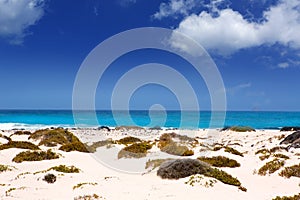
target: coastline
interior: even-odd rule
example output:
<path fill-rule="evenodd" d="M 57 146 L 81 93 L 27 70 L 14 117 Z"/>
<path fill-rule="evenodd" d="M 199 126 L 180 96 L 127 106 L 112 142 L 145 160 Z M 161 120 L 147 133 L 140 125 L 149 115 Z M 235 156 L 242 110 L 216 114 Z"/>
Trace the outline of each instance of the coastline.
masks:
<path fill-rule="evenodd" d="M 285 178 L 277 175 L 283 168 L 272 174 L 264 176 L 258 175 L 257 171 L 268 161 L 272 161 L 272 157 L 262 161 L 256 153 L 260 149 L 271 149 L 278 146 L 282 138 L 293 132 L 281 132 L 277 130 L 256 130 L 256 132 L 244 132 L 222 131 L 204 129 L 194 130 L 160 130 L 124 129 L 107 131 L 94 128 L 86 128 L 74 129 L 68 129 L 84 143 L 91 143 L 107 139 L 118 140 L 128 136 L 132 136 L 151 141 L 158 140 L 163 133 L 173 133 L 185 135 L 198 140 L 200 144 L 193 147 L 194 155 L 188 158 L 196 158 L 200 156 L 225 156 L 242 164 L 237 168 L 221 168 L 226 172 L 238 178 L 248 192 L 244 192 L 233 186 L 224 184 L 219 181 L 213 181 L 213 187 L 205 184 L 213 179 L 204 177 L 193 186 L 186 184 L 191 177 L 174 180 L 161 179 L 156 173 L 157 169 L 151 170 L 145 169 L 146 161 L 164 158 L 182 158 L 182 156 L 177 156 L 161 153 L 156 146 L 149 150 L 147 157 L 138 159 L 134 158 L 118 158 L 117 154 L 125 145 L 115 144 L 111 147 L 98 147 L 96 156 L 91 153 L 73 152 L 58 151 L 58 147 L 51 147 L 39 146 L 43 150 L 51 149 L 62 155 L 59 159 L 17 163 L 12 161 L 13 156 L 25 150 L 16 148 L 6 149 L 0 151 L 2 165 L 11 166 L 11 171 L 1 172 L 0 199 L 74 199 L 80 196 L 96 194 L 101 199 L 184 199 L 188 193 L 190 199 L 236 199 L 271 199 L 277 196 L 289 196 L 297 194 L 299 190 L 299 177 Z M 56 183 L 49 184 L 42 180 L 46 172 L 40 172 L 57 165 L 75 166 L 80 169 L 80 173 L 76 174 L 61 173 L 51 170 L 57 177 Z M 288 151 L 277 152 L 289 157 L 285 162 L 285 166 L 299 164 L 300 149 L 293 148 Z M 243 153 L 243 157 L 229 153 L 221 149 L 213 152 L 210 147 L 215 147 L 216 143 L 233 148 Z M 15 135 L 10 138 L 16 141 L 28 141 L 38 144 L 35 140 L 28 140 L 28 136 L 22 135 Z M 16 130 L 1 131 L 2 135 L 11 136 Z M 74 189 L 78 183 L 84 185 Z M 217 136 L 211 141 L 212 137 L 216 132 Z M 2 138 L 1 143 L 6 143 Z"/>

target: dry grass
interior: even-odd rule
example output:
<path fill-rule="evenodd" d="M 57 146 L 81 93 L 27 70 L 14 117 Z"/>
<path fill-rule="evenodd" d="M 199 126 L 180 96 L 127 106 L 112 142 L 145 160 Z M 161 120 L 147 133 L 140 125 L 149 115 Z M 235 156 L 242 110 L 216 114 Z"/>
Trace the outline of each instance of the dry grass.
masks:
<path fill-rule="evenodd" d="M 275 172 L 280 169 L 280 168 L 284 166 L 285 162 L 281 160 L 277 159 L 275 159 L 273 160 L 269 162 L 268 162 L 258 170 L 258 174 L 264 176 L 268 174 L 271 174 Z"/>
<path fill-rule="evenodd" d="M 196 158 L 211 165 L 215 167 L 229 167 L 231 168 L 240 167 L 240 163 L 239 163 L 235 160 L 222 156 L 218 156 L 214 157 L 210 157 L 212 158 L 206 157 L 202 157 Z"/>
<path fill-rule="evenodd" d="M 300 164 L 296 165 L 294 165 L 289 167 L 285 167 L 285 169 L 280 172 L 279 175 L 284 177 L 289 178 L 293 176 L 296 177 L 300 178 Z"/>
<path fill-rule="evenodd" d="M 48 151 L 28 151 L 22 152 L 18 154 L 14 157 L 12 161 L 18 163 L 20 163 L 24 161 L 38 161 L 45 160 L 58 159 L 59 157 L 60 156 L 50 150 L 46 150 Z"/>

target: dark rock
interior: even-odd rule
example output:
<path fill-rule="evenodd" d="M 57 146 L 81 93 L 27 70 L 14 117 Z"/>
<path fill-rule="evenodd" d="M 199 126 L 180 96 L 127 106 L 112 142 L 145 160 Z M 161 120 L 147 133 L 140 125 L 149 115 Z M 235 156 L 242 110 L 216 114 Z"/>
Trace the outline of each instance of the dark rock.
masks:
<path fill-rule="evenodd" d="M 98 130 L 102 130 L 111 131 L 111 129 L 107 126 L 102 126 L 98 128 Z"/>
<path fill-rule="evenodd" d="M 163 129 L 159 126 L 157 126 L 149 128 L 149 130 L 161 130 Z"/>
<path fill-rule="evenodd" d="M 285 138 L 284 140 L 279 143 L 282 144 L 290 144 L 295 142 L 300 139 L 300 131 L 296 131 L 298 132 L 295 132 L 291 134 L 286 137 Z"/>
<path fill-rule="evenodd" d="M 212 168 L 207 163 L 200 161 L 196 159 L 179 159 L 175 160 L 171 160 L 163 162 L 157 172 L 157 175 L 164 179 L 177 179 L 187 177 L 191 175 L 198 174 L 203 174 L 209 171 Z"/>
<path fill-rule="evenodd" d="M 300 131 L 300 127 L 284 127 L 279 130 L 281 131 Z"/>

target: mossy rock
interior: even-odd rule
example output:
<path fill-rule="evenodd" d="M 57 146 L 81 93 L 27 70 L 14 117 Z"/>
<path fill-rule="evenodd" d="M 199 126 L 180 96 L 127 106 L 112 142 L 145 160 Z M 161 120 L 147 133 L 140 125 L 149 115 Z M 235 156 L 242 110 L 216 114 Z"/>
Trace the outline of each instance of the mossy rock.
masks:
<path fill-rule="evenodd" d="M 135 143 L 129 146 L 123 148 L 118 154 L 118 159 L 123 158 L 138 158 L 145 157 L 147 155 L 148 149 L 149 151 L 152 147 L 152 145 L 147 142 L 142 142 L 140 143 Z"/>
<path fill-rule="evenodd" d="M 280 172 L 279 175 L 284 177 L 289 178 L 293 176 L 293 177 L 297 177 L 300 178 L 300 164 L 296 165 L 294 165 L 289 167 L 285 167 L 285 169 Z"/>
<path fill-rule="evenodd" d="M 199 160 L 207 163 L 215 167 L 229 167 L 231 168 L 240 167 L 240 163 L 239 163 L 235 160 L 222 156 L 218 156 L 214 157 L 210 157 L 212 158 L 206 157 L 200 157 L 198 158 Z"/>
<path fill-rule="evenodd" d="M 47 160 L 58 159 L 59 157 L 59 155 L 55 153 L 50 150 L 46 150 L 48 151 L 28 151 L 22 152 L 18 154 L 14 157 L 12 161 L 18 163 L 20 163 L 24 161 L 36 161 Z"/>
<path fill-rule="evenodd" d="M 9 141 L 8 143 L 0 145 L 0 150 L 2 150 L 12 148 L 26 149 L 33 150 L 40 150 L 40 148 L 34 144 L 31 143 L 26 141 Z"/>

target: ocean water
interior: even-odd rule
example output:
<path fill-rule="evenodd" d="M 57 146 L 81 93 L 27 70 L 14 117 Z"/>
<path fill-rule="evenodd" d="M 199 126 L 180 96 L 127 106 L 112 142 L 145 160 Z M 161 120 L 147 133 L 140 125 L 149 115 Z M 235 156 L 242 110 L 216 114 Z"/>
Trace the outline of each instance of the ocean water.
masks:
<path fill-rule="evenodd" d="M 151 111 L 150 113 L 147 111 L 130 111 L 130 116 L 123 111 L 118 111 L 114 112 L 110 111 L 96 111 L 97 121 L 95 121 L 93 117 L 95 113 L 87 111 L 83 111 L 77 112 L 75 121 L 72 110 L 2 110 L 0 113 L 0 129 L 34 128 L 39 128 L 55 126 L 72 127 L 96 127 L 104 125 L 107 126 L 132 125 L 147 127 L 159 126 L 162 127 L 185 128 L 195 129 L 198 128 L 221 128 L 225 126 L 241 125 L 242 126 L 251 126 L 257 129 L 278 129 L 284 126 L 300 126 L 300 112 L 255 112 L 227 111 L 224 122 L 222 119 L 223 113 L 215 113 L 215 119 L 211 120 L 212 113 L 208 111 L 195 112 L 191 111 Z"/>

